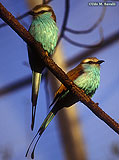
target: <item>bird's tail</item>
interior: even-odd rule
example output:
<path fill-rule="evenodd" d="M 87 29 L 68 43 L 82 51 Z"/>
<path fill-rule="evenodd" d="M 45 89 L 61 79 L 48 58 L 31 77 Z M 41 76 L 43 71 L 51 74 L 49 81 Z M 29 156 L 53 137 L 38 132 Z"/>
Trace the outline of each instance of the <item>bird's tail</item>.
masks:
<path fill-rule="evenodd" d="M 41 78 L 41 75 L 43 74 L 36 72 L 33 71 L 32 76 L 32 117 L 31 128 L 33 131 L 35 119 L 36 108 L 38 95 Z"/>
<path fill-rule="evenodd" d="M 43 122 L 37 133 L 34 137 L 28 148 L 27 152 L 26 153 L 26 158 L 28 154 L 30 148 L 37 136 L 38 136 L 38 137 L 35 144 L 33 148 L 33 150 L 31 154 L 31 158 L 34 159 L 34 152 L 37 144 L 42 134 L 45 130 L 54 117 L 58 111 L 54 106 L 47 116 Z"/>

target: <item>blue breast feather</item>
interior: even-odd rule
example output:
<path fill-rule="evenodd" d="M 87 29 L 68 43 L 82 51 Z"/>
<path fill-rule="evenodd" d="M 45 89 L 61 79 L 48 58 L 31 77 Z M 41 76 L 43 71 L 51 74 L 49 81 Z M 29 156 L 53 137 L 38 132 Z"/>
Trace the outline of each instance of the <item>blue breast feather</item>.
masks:
<path fill-rule="evenodd" d="M 84 73 L 75 80 L 74 81 L 75 84 L 79 87 L 84 90 L 86 94 L 91 96 L 92 97 L 99 85 L 100 81 L 100 69 L 97 67 L 93 67 L 95 66 L 86 68 Z"/>
<path fill-rule="evenodd" d="M 99 67 L 95 66 L 91 66 L 87 65 L 87 67 L 85 64 L 86 68 L 84 68 L 85 72 L 74 80 L 73 82 L 80 88 L 83 90 L 84 90 L 85 94 L 89 95 L 91 97 L 93 96 L 96 90 L 99 86 L 100 80 L 100 71 Z M 61 97 L 62 98 L 66 96 L 69 92 L 69 90 L 65 92 Z"/>
<path fill-rule="evenodd" d="M 42 14 L 36 17 L 33 21 L 29 29 L 29 31 L 33 37 L 34 37 L 36 41 L 40 42 L 45 50 L 47 50 L 50 55 L 52 55 L 53 54 L 57 43 L 58 35 L 58 29 L 55 22 L 51 17 L 51 13 L 47 12 L 47 13 Z"/>

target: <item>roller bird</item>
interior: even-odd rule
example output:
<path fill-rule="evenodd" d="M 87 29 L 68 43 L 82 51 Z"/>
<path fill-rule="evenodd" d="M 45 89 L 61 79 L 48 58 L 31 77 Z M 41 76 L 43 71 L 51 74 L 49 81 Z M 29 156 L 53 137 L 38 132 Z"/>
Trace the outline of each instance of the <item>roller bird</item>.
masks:
<path fill-rule="evenodd" d="M 104 60 L 100 60 L 94 57 L 89 57 L 91 58 L 87 58 L 81 61 L 81 63 L 73 69 L 67 73 L 68 76 L 77 86 L 78 87 L 83 90 L 85 94 L 91 98 L 94 94 L 99 85 L 100 81 L 100 64 L 104 62 Z M 28 150 L 27 149 L 26 155 L 26 157 L 28 153 L 31 146 L 36 138 L 37 137 L 38 137 L 34 146 L 31 156 L 32 160 L 34 157 L 34 151 L 37 144 L 42 134 L 45 130 L 46 128 L 55 116 L 59 110 L 60 110 L 65 107 L 69 107 L 79 101 L 79 98 L 74 95 L 62 84 L 61 85 L 55 94 L 54 100 L 53 101 L 50 106 L 54 105 L 49 113 L 46 117 L 38 131 L 30 144 Z"/>
<path fill-rule="evenodd" d="M 29 13 L 29 14 L 33 16 L 33 20 L 29 28 L 30 35 L 31 34 L 37 42 L 40 42 L 44 50 L 47 51 L 48 55 L 50 56 L 54 55 L 52 54 L 54 53 L 58 38 L 58 29 L 56 23 L 56 18 L 55 14 L 53 10 L 50 6 L 45 4 L 46 5 L 38 5 L 33 8 Z M 40 83 L 43 69 L 45 68 L 45 66 L 42 60 L 31 50 L 30 46 L 28 46 L 28 53 L 29 61 L 32 72 L 32 94 L 31 98 L 32 104 L 32 119 L 31 128 L 33 131 L 34 126 L 36 110 L 37 101 L 39 90 Z"/>

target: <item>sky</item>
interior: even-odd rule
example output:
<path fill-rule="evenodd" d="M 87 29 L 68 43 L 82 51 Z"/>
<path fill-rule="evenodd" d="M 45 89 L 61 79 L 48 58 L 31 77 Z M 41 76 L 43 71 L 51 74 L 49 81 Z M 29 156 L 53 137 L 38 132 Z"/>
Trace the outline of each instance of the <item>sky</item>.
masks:
<path fill-rule="evenodd" d="M 38 110 L 37 114 L 38 118 L 36 122 L 35 132 L 31 132 L 30 128 L 31 116 L 31 84 L 17 91 L 0 97 L 0 160 L 4 159 L 4 151 L 8 151 L 9 156 L 9 160 L 25 160 L 25 153 L 28 146 L 47 113 L 47 106 L 44 89 L 44 81 L 43 81 L 40 89 L 41 95 L 39 98 L 40 111 Z M 119 156 L 114 155 L 112 150 L 113 146 L 119 146 L 119 138 L 117 134 L 103 122 L 92 113 L 89 109 L 79 102 L 77 104 L 77 111 L 81 124 L 88 160 L 117 160 Z M 0 90 L 5 86 L 30 75 L 31 75 L 30 67 L 23 64 L 28 62 L 27 48 L 24 41 L 8 26 L 0 29 L 0 47 L 1 51 L 0 66 Z M 93 98 L 94 102 L 98 102 L 100 107 L 114 119 L 119 123 L 119 109 L 118 105 L 119 91 L 119 70 L 118 72 L 119 65 L 118 60 L 119 62 L 119 40 L 117 42 L 94 55 L 95 56 L 100 59 L 105 60 L 105 63 L 101 65 L 101 80 L 99 88 Z M 58 125 L 57 126 L 56 117 L 43 135 L 39 143 L 35 152 L 35 159 L 45 160 L 49 159 L 56 160 L 64 160 L 64 153 L 61 142 Z M 94 7 L 88 6 L 88 0 L 82 1 L 75 0 L 70 2 L 70 12 L 68 22 L 68 27 L 77 30 L 84 30 L 92 26 L 100 15 L 102 10 L 101 6 Z M 92 45 L 100 41 L 99 27 L 103 28 L 104 39 L 116 32 L 119 31 L 119 23 L 118 19 L 119 11 L 119 2 L 115 2 L 118 4 L 112 7 L 107 7 L 105 17 L 99 26 L 92 32 L 87 34 L 73 35 L 70 33 L 66 33 L 71 39 L 80 43 Z M 28 11 L 28 6 L 26 1 L 18 1 L 12 0 L 6 1 L 2 0 L 0 1 L 14 16 L 18 16 Z M 64 52 L 64 57 L 67 61 L 86 50 L 87 49 L 74 46 L 62 39 L 63 50 Z M 55 0 L 51 3 L 56 14 L 58 26 L 60 30 L 63 19 L 64 11 L 64 1 Z M 31 17 L 28 17 L 20 21 L 27 29 L 31 22 Z M 69 70 L 78 64 L 75 64 L 67 69 Z M 0 18 L 0 23 L 4 23 L 3 22 Z"/>

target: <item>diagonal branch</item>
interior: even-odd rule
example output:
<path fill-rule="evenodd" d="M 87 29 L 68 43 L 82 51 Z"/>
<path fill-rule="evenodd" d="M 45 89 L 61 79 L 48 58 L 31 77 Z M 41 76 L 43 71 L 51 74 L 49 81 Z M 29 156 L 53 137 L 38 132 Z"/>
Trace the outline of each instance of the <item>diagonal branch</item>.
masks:
<path fill-rule="evenodd" d="M 61 68 L 48 56 L 47 55 L 46 51 L 44 51 L 41 45 L 41 44 L 34 40 L 34 39 L 26 29 L 13 17 L 11 13 L 7 11 L 1 3 L 0 4 L 0 17 L 10 26 L 11 26 L 14 31 L 30 46 L 39 57 L 39 58 L 43 60 L 48 69 L 66 86 L 68 90 L 70 90 L 72 93 L 73 94 L 77 96 L 81 102 L 87 106 L 96 116 L 102 120 L 111 128 L 118 134 L 119 134 L 119 124 L 115 121 L 107 114 L 95 103 L 80 89 L 72 82 Z M 39 54 L 40 53 L 42 54 Z"/>
<path fill-rule="evenodd" d="M 18 20 L 20 20 L 28 16 L 30 11 L 27 12 L 21 15 L 16 18 Z M 7 23 L 1 23 L 0 26 L 0 28 L 4 27 L 8 25 Z"/>
<path fill-rule="evenodd" d="M 28 16 L 29 16 L 29 12 L 32 10 L 30 10 L 25 13 L 15 18 L 18 20 L 20 20 Z M 8 25 L 7 23 L 1 23 L 0 26 L 0 28 L 4 27 Z M 48 0 L 46 1 L 44 0 L 43 4 L 47 4 L 51 2 L 52 1 L 54 0 Z"/>
<path fill-rule="evenodd" d="M 71 67 L 71 66 L 76 64 L 83 59 L 89 56 L 91 56 L 95 54 L 97 52 L 98 55 L 99 51 L 100 51 L 112 45 L 119 40 L 119 31 L 116 32 L 109 36 L 105 39 L 103 45 L 102 43 L 101 47 L 95 48 L 89 50 L 83 51 L 83 52 L 79 54 L 68 60 L 67 59 L 66 65 L 67 63 L 67 67 Z M 31 78 L 30 74 L 29 76 L 26 77 L 13 82 L 1 88 L 0 89 L 0 97 L 7 94 L 22 88 L 25 87 L 30 84 Z"/>

